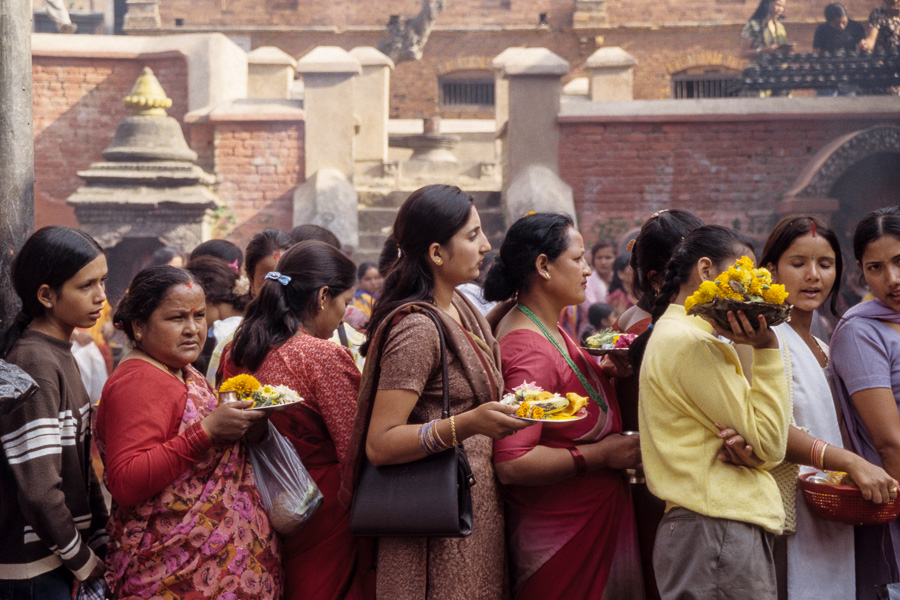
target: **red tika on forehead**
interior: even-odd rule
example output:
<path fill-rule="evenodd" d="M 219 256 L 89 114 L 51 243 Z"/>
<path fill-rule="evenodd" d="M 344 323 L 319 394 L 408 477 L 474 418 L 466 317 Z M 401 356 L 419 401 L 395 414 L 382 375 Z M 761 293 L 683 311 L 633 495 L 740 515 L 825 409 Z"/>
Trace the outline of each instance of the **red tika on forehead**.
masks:
<path fill-rule="evenodd" d="M 810 221 L 810 234 L 814 239 L 817 235 L 816 230 L 816 226 L 815 222 Z"/>
<path fill-rule="evenodd" d="M 193 288 L 193 284 L 191 281 L 187 281 L 186 283 L 185 281 L 185 285 L 188 289 L 192 289 Z"/>

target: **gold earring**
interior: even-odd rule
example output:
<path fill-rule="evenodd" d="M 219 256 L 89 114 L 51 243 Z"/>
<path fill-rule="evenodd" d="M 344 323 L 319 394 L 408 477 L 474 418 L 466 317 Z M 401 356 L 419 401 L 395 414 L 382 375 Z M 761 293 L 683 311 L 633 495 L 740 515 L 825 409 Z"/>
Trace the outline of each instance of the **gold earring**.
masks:
<path fill-rule="evenodd" d="M 135 337 L 136 340 L 139 341 L 141 340 L 141 334 L 136 334 Z"/>
<path fill-rule="evenodd" d="M 321 306 L 320 304 L 319 310 L 320 312 L 324 310 L 324 304 L 322 304 Z"/>
<path fill-rule="evenodd" d="M 435 257 L 434 262 L 437 266 L 440 266 L 442 263 L 442 259 L 438 258 L 436 258 Z"/>

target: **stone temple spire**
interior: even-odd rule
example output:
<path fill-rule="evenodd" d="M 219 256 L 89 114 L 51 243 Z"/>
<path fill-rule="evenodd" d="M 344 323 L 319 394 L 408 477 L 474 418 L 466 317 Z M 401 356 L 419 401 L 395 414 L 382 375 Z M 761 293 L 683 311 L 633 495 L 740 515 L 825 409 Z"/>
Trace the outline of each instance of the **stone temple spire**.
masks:
<path fill-rule="evenodd" d="M 167 116 L 166 110 L 172 106 L 172 100 L 166 96 L 165 92 L 150 68 L 145 66 L 129 94 L 124 100 L 125 106 L 132 110 L 134 116 Z"/>

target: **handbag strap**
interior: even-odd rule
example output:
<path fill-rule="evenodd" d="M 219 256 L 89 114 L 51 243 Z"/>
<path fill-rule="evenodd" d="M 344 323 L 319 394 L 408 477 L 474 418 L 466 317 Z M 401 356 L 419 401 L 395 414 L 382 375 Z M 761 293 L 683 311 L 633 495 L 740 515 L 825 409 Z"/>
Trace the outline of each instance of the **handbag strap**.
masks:
<path fill-rule="evenodd" d="M 436 316 L 430 310 L 423 308 L 422 311 L 432 320 L 436 327 L 438 332 L 440 346 L 442 377 L 442 389 L 443 401 L 442 418 L 446 419 L 450 417 L 449 384 L 447 359 L 446 354 L 446 342 L 443 328 Z"/>

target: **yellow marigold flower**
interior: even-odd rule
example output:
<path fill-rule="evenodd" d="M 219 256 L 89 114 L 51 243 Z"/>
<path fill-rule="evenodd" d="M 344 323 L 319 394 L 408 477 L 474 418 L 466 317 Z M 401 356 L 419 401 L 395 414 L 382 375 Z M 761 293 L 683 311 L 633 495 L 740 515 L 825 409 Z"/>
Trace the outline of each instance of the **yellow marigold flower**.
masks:
<path fill-rule="evenodd" d="M 539 407 L 534 407 L 534 408 L 531 413 L 531 418 L 536 419 L 542 419 L 544 416 L 544 411 L 541 407 L 537 406 Z"/>
<path fill-rule="evenodd" d="M 762 294 L 764 301 L 775 304 L 782 304 L 786 299 L 788 295 L 783 285 L 779 284 L 775 284 L 764 290 Z"/>
<path fill-rule="evenodd" d="M 753 269 L 752 271 L 753 277 L 759 280 L 764 284 L 768 285 L 772 283 L 772 276 L 769 270 L 761 267 L 762 268 Z"/>
<path fill-rule="evenodd" d="M 686 311 L 689 311 L 697 302 L 696 298 L 697 294 L 695 292 L 695 294 L 687 298 L 684 305 Z"/>
<path fill-rule="evenodd" d="M 703 281 L 695 295 L 700 294 L 699 303 L 708 302 L 716 297 L 718 290 L 717 285 L 712 281 Z"/>
<path fill-rule="evenodd" d="M 521 417 L 526 417 L 528 410 L 527 405 L 528 404 L 524 403 L 517 409 L 516 414 L 516 416 Z"/>
<path fill-rule="evenodd" d="M 743 256 L 737 260 L 736 265 L 738 268 L 750 270 L 754 269 L 754 264 L 751 258 L 747 256 Z"/>
<path fill-rule="evenodd" d="M 253 376 L 245 374 L 240 374 L 225 381 L 220 388 L 220 392 L 232 391 L 236 391 L 241 398 L 248 396 L 260 388 L 260 383 Z"/>

